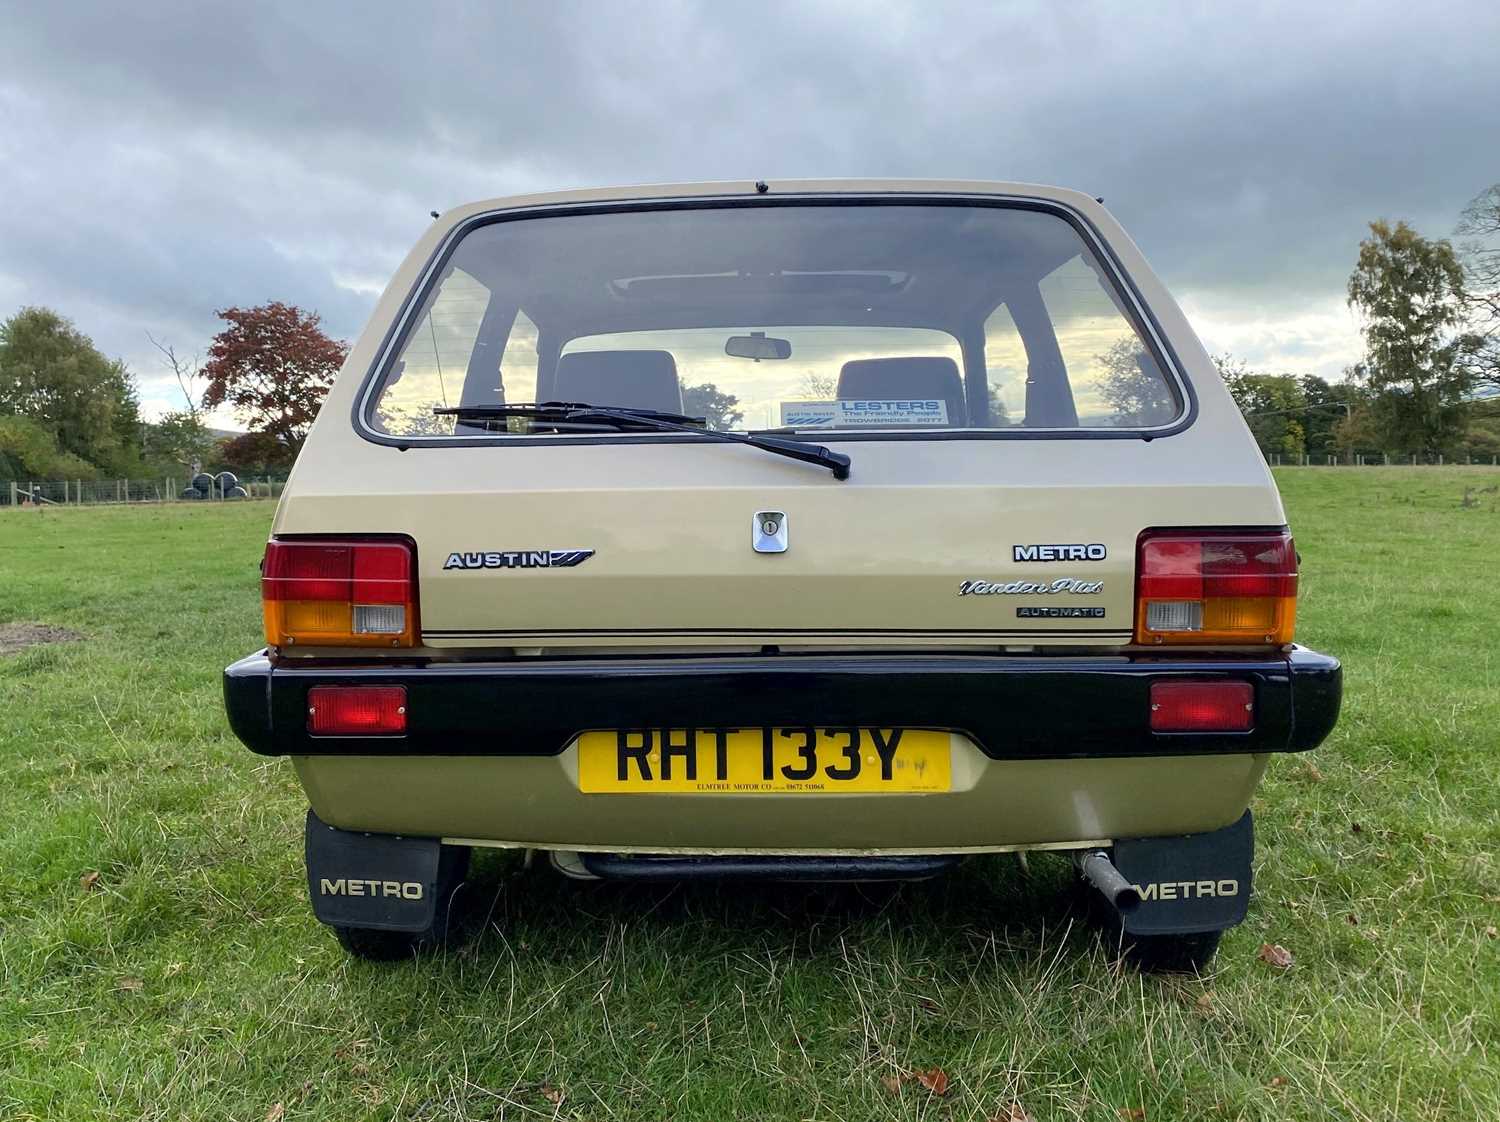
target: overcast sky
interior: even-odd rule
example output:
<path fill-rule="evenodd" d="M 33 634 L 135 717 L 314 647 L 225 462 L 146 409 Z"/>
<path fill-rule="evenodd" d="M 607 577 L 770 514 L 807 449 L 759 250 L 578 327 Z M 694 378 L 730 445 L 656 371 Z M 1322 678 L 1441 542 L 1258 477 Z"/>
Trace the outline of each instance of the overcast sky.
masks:
<path fill-rule="evenodd" d="M 1359 353 L 1342 289 L 1368 220 L 1403 217 L 1431 236 L 1448 236 L 1466 201 L 1500 177 L 1500 4 L 1055 4 L 813 2 L 417 5 L 0 3 L 0 316 L 28 303 L 54 306 L 135 371 L 149 415 L 180 404 L 145 336 L 148 331 L 186 352 L 203 349 L 216 329 L 215 308 L 281 299 L 321 311 L 331 334 L 354 338 L 382 285 L 437 208 L 527 190 L 659 181 L 834 176 L 978 178 L 1057 183 L 1103 196 L 1185 306 L 1211 351 L 1230 350 L 1260 368 L 1335 375 Z"/>

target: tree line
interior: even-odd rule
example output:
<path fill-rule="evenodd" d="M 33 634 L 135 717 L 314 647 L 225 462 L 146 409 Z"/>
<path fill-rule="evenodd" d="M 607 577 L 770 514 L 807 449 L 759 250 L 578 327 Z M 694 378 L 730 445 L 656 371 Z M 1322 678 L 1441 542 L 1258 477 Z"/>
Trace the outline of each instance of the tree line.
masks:
<path fill-rule="evenodd" d="M 347 345 L 324 334 L 319 315 L 278 301 L 254 307 L 217 310 L 225 325 L 209 345 L 207 361 L 181 356 L 171 344 L 147 335 L 175 380 L 184 405 L 152 421 L 142 419 L 137 381 L 122 360 L 106 358 L 68 319 L 46 307 L 24 307 L 0 324 L 0 480 L 138 478 L 230 470 L 243 475 L 280 474 L 289 468 L 347 352 Z M 249 431 L 238 434 L 217 434 L 206 424 L 211 411 L 226 405 Z"/>
<path fill-rule="evenodd" d="M 1310 375 L 1258 373 L 1227 354 L 1214 360 L 1264 453 L 1284 455 L 1385 455 L 1426 459 L 1500 456 L 1500 183 L 1476 196 L 1462 212 L 1453 239 L 1428 239 L 1404 222 L 1372 221 L 1347 284 L 1347 300 L 1360 319 L 1366 354 L 1335 383 Z"/>

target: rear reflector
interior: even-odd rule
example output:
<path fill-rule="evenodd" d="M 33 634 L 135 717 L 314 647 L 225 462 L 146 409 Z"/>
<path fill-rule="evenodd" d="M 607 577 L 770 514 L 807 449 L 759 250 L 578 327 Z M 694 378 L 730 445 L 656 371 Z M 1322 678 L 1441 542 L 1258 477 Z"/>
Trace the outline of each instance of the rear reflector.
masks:
<path fill-rule="evenodd" d="M 417 631 L 415 552 L 409 540 L 390 538 L 353 538 L 345 539 L 274 539 L 268 543 L 261 575 L 266 642 L 272 646 L 413 646 Z"/>
<path fill-rule="evenodd" d="M 1295 545 L 1286 529 L 1260 531 L 1145 531 L 1138 541 L 1136 642 L 1151 644 L 1228 644 L 1285 645 L 1293 639 L 1298 578 Z"/>
<path fill-rule="evenodd" d="M 314 736 L 359 736 L 404 735 L 406 728 L 406 691 L 404 686 L 316 686 L 308 690 L 307 729 Z"/>
<path fill-rule="evenodd" d="M 1253 727 L 1253 686 L 1247 681 L 1176 681 L 1164 680 L 1152 682 L 1150 690 L 1150 728 L 1156 732 L 1245 732 Z"/>

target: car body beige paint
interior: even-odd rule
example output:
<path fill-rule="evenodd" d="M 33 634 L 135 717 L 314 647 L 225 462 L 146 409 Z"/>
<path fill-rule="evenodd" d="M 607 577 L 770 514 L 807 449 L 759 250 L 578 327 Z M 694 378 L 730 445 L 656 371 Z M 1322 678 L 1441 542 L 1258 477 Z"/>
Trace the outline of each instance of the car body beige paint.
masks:
<path fill-rule="evenodd" d="M 1266 756 L 1234 754 L 1175 758 L 995 761 L 955 734 L 954 788 L 937 794 L 653 795 L 588 795 L 578 791 L 576 748 L 554 757 L 300 757 L 297 772 L 319 817 L 332 826 L 373 832 L 458 838 L 479 844 L 548 849 L 656 852 L 844 854 L 977 852 L 1103 843 L 1118 837 L 1196 833 L 1229 825 L 1242 814 L 1265 767 Z"/>
<path fill-rule="evenodd" d="M 1278 526 L 1286 521 L 1273 481 L 1208 354 L 1139 251 L 1099 202 L 1074 191 L 1018 184 L 936 181 L 801 181 L 770 184 L 776 195 L 901 194 L 1044 200 L 1070 209 L 1093 229 L 1129 277 L 1197 398 L 1196 418 L 1184 430 L 1154 439 L 828 440 L 854 459 L 851 479 L 742 446 L 678 440 L 541 444 L 504 436 L 483 447 L 435 447 L 413 438 L 405 450 L 365 438 L 351 420 L 363 383 L 433 255 L 456 228 L 475 216 L 583 203 L 698 197 L 753 198 L 753 184 L 727 183 L 608 189 L 499 199 L 456 208 L 434 222 L 397 271 L 349 355 L 296 463 L 274 521 L 274 534 L 406 534 L 418 544 L 422 654 L 440 657 L 705 650 L 1073 648 L 1118 650 L 1130 643 L 1136 538 L 1150 526 Z M 304 757 L 296 767 L 321 818 L 345 828 L 434 834 L 549 847 L 834 852 L 1009 847 L 1216 828 L 1240 816 L 1264 765 L 1262 757 L 1024 762 L 972 761 L 973 785 L 939 796 L 824 796 L 816 816 L 794 796 L 590 796 L 580 795 L 566 755 L 558 758 Z M 443 570 L 449 553 L 503 549 L 593 549 L 594 557 L 571 569 Z M 1061 579 L 1103 581 L 1100 592 L 1037 597 L 958 595 L 962 582 Z M 1103 561 L 1015 562 L 1014 545 L 1102 542 Z M 780 555 L 750 550 L 751 514 L 764 509 L 787 512 L 790 548 Z M 1020 605 L 1103 607 L 1105 619 L 1017 619 Z M 282 651 L 283 658 L 338 652 Z"/>

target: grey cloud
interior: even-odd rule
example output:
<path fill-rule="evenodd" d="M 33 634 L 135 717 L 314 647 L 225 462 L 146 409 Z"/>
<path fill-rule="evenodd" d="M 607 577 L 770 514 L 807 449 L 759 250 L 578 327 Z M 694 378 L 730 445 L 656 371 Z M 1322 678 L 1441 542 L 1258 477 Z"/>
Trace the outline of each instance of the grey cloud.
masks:
<path fill-rule="evenodd" d="M 35 5 L 11 11 L 0 60 L 0 298 L 56 304 L 143 375 L 149 398 L 160 388 L 145 329 L 200 347 L 214 330 L 214 307 L 281 297 L 320 309 L 336 334 L 357 333 L 377 287 L 424 225 L 426 210 L 490 195 L 549 187 L 681 179 L 864 175 L 1000 178 L 1064 183 L 1104 195 L 1174 289 L 1225 305 L 1243 298 L 1265 320 L 1338 299 L 1364 223 L 1377 216 L 1407 217 L 1431 234 L 1447 233 L 1464 201 L 1500 176 L 1496 122 L 1500 10 L 1477 0 L 1432 11 L 1394 3 L 1359 6 L 1044 5 L 807 3 L 611 5 L 574 3 L 428 8 L 376 5 Z"/>

